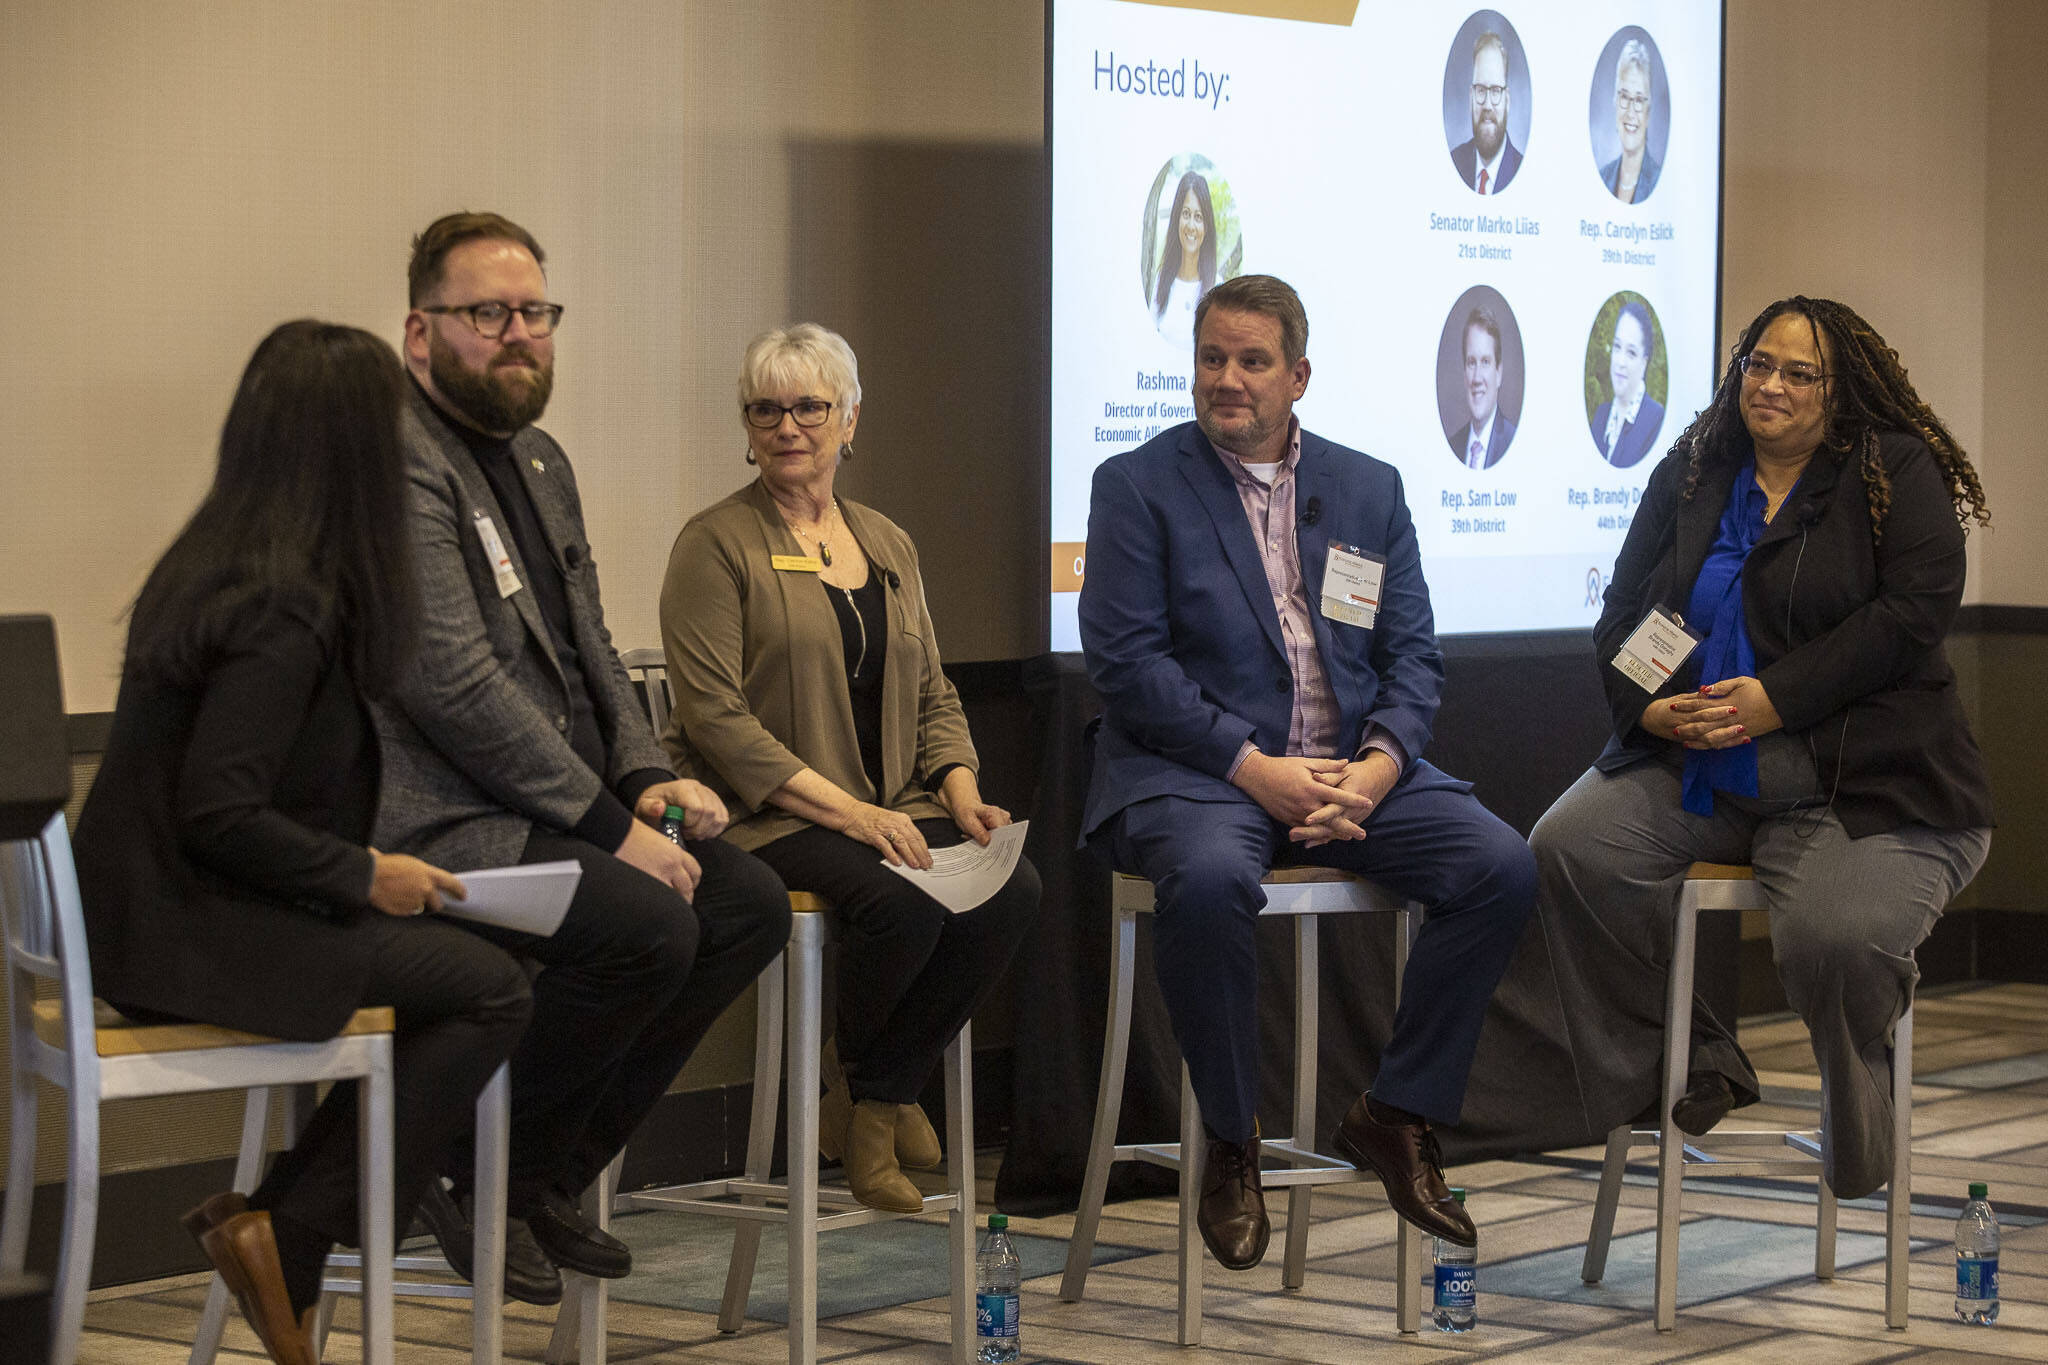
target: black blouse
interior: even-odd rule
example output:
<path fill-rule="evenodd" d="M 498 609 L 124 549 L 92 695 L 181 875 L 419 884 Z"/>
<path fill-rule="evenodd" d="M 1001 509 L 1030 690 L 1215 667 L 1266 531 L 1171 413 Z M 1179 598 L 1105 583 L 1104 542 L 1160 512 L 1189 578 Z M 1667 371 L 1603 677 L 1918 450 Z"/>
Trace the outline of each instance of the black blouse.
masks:
<path fill-rule="evenodd" d="M 862 767 L 874 791 L 873 801 L 885 804 L 893 794 L 884 790 L 880 734 L 883 673 L 887 644 L 887 611 L 882 592 L 881 573 L 871 566 L 868 578 L 861 587 L 851 590 L 820 582 L 834 609 L 841 630 L 849 694 Z"/>

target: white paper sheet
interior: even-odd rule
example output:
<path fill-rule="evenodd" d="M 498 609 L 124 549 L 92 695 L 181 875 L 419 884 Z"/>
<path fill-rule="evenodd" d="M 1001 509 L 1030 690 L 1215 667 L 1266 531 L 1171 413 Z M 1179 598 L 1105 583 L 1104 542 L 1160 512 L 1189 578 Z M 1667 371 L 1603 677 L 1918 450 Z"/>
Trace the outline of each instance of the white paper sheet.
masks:
<path fill-rule="evenodd" d="M 464 901 L 444 897 L 443 914 L 544 937 L 552 936 L 561 925 L 582 873 L 580 865 L 570 860 L 473 871 L 458 874 L 469 896 Z"/>
<path fill-rule="evenodd" d="M 1021 821 L 996 829 L 985 847 L 968 839 L 952 847 L 932 850 L 933 866 L 929 871 L 885 863 L 892 870 L 915 883 L 946 908 L 958 914 L 976 908 L 990 898 L 1006 883 L 1020 858 L 1029 821 Z"/>

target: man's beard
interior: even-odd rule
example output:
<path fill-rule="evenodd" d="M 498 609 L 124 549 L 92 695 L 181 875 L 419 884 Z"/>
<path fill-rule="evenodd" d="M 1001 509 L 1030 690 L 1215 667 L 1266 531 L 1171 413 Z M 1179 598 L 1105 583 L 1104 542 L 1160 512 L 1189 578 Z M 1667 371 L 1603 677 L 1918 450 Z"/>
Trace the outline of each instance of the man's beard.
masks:
<path fill-rule="evenodd" d="M 1277 427 L 1272 421 L 1255 418 L 1235 432 L 1225 432 L 1219 423 L 1214 423 L 1211 414 L 1203 413 L 1198 418 L 1198 426 L 1216 448 L 1235 455 L 1258 452 L 1262 445 L 1272 437 Z"/>
<path fill-rule="evenodd" d="M 1481 159 L 1485 161 L 1490 160 L 1500 151 L 1504 136 L 1504 111 L 1490 116 L 1490 121 L 1486 116 L 1475 115 L 1472 125 L 1475 144 Z"/>
<path fill-rule="evenodd" d="M 452 349 L 433 336 L 429 343 L 429 371 L 437 393 L 479 430 L 494 433 L 512 433 L 538 419 L 545 409 L 552 391 L 552 365 L 538 362 L 530 367 L 519 364 L 513 357 L 536 358 L 526 351 L 504 351 L 481 374 L 467 369 Z M 501 371 L 523 371 L 535 377 L 531 382 L 521 383 Z"/>

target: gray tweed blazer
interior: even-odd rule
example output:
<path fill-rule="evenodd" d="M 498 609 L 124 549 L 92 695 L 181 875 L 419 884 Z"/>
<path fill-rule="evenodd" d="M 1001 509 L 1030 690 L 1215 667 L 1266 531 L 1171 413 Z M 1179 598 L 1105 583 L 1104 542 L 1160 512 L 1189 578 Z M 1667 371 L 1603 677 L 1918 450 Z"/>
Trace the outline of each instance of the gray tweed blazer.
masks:
<path fill-rule="evenodd" d="M 572 751 L 568 736 L 568 689 L 508 521 L 485 478 L 450 422 L 415 389 L 402 425 L 412 496 L 410 528 L 421 601 L 418 655 L 394 702 L 374 709 L 383 751 L 383 782 L 375 839 L 381 849 L 408 852 L 455 872 L 516 863 L 534 824 L 560 832 L 578 823 L 597 795 L 631 772 L 668 765 L 604 624 L 599 589 L 570 461 L 550 435 L 528 425 L 512 441 L 517 465 L 564 581 L 578 650 L 606 746 L 607 772 L 595 773 Z M 478 528 L 480 517 L 490 517 L 522 586 L 502 598 Z"/>

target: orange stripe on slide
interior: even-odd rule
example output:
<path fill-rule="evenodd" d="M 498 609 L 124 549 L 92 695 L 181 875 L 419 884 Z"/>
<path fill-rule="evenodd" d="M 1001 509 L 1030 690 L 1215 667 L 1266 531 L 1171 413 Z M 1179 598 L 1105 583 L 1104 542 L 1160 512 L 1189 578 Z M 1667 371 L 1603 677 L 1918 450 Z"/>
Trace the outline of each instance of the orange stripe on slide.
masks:
<path fill-rule="evenodd" d="M 1126 0 L 1130 3 L 1150 4 L 1160 7 L 1188 9 L 1237 14 L 1254 17 L 1349 26 L 1353 23 L 1358 5 L 1357 0 Z"/>
<path fill-rule="evenodd" d="M 1085 562 L 1085 542 L 1052 542 L 1051 547 L 1051 592 L 1078 592 L 1082 585 Z"/>

